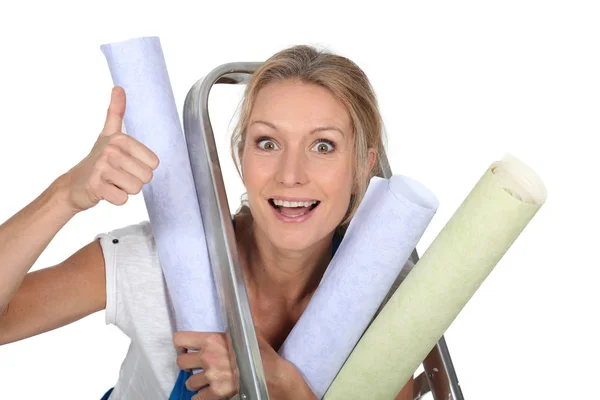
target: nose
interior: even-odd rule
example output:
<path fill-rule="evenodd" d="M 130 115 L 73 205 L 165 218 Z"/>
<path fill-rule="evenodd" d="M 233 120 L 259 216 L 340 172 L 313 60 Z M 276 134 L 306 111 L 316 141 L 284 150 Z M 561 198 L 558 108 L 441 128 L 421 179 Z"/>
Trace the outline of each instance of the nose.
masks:
<path fill-rule="evenodd" d="M 308 180 L 306 168 L 306 156 L 300 151 L 288 148 L 282 152 L 278 165 L 278 167 L 275 178 L 276 178 L 277 182 L 289 187 L 305 184 Z"/>

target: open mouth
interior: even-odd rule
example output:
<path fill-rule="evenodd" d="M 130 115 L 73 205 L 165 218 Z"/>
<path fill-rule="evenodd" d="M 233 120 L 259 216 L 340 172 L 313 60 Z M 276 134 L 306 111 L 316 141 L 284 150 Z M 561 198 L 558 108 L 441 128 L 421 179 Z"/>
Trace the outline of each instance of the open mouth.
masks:
<path fill-rule="evenodd" d="M 284 216 L 288 218 L 295 218 L 303 216 L 308 214 L 316 208 L 321 202 L 316 200 L 308 201 L 287 201 L 275 199 L 269 199 L 269 204 L 279 213 Z"/>

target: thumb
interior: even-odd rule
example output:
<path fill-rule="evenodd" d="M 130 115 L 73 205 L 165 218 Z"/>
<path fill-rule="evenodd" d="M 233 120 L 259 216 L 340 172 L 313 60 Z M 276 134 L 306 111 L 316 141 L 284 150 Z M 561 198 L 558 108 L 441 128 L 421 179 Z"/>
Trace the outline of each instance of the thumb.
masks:
<path fill-rule="evenodd" d="M 101 135 L 108 136 L 122 131 L 123 120 L 126 107 L 126 97 L 124 89 L 116 85 L 112 90 L 110 104 L 108 108 L 105 123 Z"/>

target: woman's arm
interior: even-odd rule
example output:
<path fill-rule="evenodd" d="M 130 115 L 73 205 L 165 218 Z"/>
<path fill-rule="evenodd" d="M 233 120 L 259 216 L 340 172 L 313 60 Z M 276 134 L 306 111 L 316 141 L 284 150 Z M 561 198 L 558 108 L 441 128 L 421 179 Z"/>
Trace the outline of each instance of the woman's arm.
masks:
<path fill-rule="evenodd" d="M 0 226 L 0 314 L 3 315 L 10 300 L 15 294 L 25 276 L 43 251 L 58 232 L 75 214 L 74 210 L 68 206 L 66 199 L 67 193 L 63 178 L 59 178 L 35 200 Z"/>
<path fill-rule="evenodd" d="M 61 263 L 52 267 L 43 269 L 27 274 L 14 297 L 0 319 L 0 345 L 13 342 L 61 327 L 105 308 L 106 300 L 104 259 L 99 241 L 93 241 L 78 251 Z"/>
<path fill-rule="evenodd" d="M 35 272 L 24 277 L 58 231 L 77 213 L 93 207 L 102 200 L 118 205 L 126 204 L 129 195 L 139 193 L 145 183 L 150 181 L 159 163 L 158 157 L 143 144 L 121 132 L 126 100 L 123 88 L 115 87 L 112 92 L 104 127 L 90 153 L 79 163 L 57 179 L 34 201 L 0 226 L 0 345 L 61 326 L 103 308 L 105 304 L 104 275 L 104 262 L 99 242 L 91 243 L 57 266 Z"/>
<path fill-rule="evenodd" d="M 318 400 L 318 397 L 314 393 L 300 373 L 291 363 L 287 362 L 285 367 L 288 371 L 285 375 L 288 381 L 279 383 L 273 382 L 269 387 L 269 392 L 275 392 L 273 397 L 274 399 L 289 400 Z"/>
<path fill-rule="evenodd" d="M 158 157 L 143 144 L 121 132 L 126 105 L 125 91 L 121 88 L 116 86 L 112 92 L 104 127 L 90 153 L 79 163 L 66 173 L 62 175 L 34 201 L 0 226 L 0 311 L 4 311 L 26 274 L 55 235 L 75 214 L 95 206 L 98 202 L 104 199 L 115 205 L 125 204 L 130 194 L 136 194 L 140 192 L 144 184 L 151 180 L 154 169 L 158 167 Z"/>
<path fill-rule="evenodd" d="M 412 376 L 407 383 L 405 385 L 401 391 L 395 398 L 394 400 L 413 400 L 414 392 L 414 379 Z"/>

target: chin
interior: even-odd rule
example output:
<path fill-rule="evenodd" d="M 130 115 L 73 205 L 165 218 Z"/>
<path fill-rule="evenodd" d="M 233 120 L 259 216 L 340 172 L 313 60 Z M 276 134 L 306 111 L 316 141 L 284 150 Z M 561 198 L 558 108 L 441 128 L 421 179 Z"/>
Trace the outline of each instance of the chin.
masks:
<path fill-rule="evenodd" d="M 287 227 L 287 229 L 282 227 L 274 227 L 269 230 L 268 234 L 269 239 L 274 246 L 279 249 L 291 251 L 303 251 L 308 249 L 315 245 L 321 238 L 317 237 L 317 232 L 309 232 L 305 229 L 298 229 L 298 227 Z"/>

